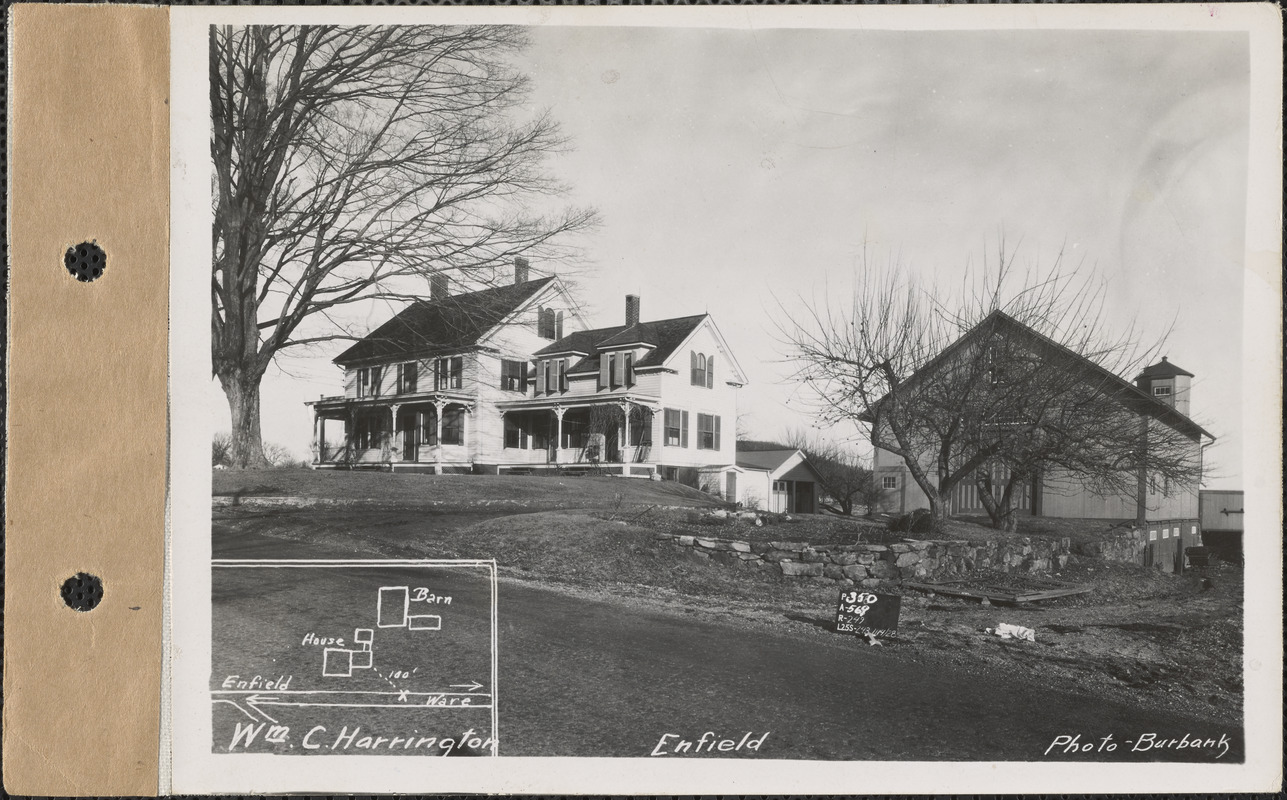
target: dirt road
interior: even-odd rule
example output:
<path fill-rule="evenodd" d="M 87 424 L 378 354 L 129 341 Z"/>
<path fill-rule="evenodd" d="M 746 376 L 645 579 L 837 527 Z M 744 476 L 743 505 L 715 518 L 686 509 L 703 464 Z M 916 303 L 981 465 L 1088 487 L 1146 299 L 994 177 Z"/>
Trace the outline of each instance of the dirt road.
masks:
<path fill-rule="evenodd" d="M 834 759 L 1087 760 L 1163 760 L 1233 762 L 1242 758 L 1240 729 L 1179 714 L 1142 709 L 1094 696 L 1052 690 L 1035 674 L 1023 680 L 938 664 L 919 664 L 843 635 L 823 636 L 728 623 L 674 609 L 646 608 L 620 600 L 597 598 L 506 580 L 499 593 L 499 737 L 502 756 L 647 756 L 655 752 L 670 753 L 680 741 L 697 742 L 709 730 L 708 741 L 762 742 L 758 749 L 703 752 L 703 756 Z M 310 558 L 352 557 L 352 551 L 326 544 L 284 541 L 240 531 L 235 541 L 225 538 L 216 557 L 297 558 L 305 547 Z M 216 628 L 256 624 L 253 618 L 220 620 L 220 613 L 234 613 L 215 599 Z M 1160 742 L 1186 743 L 1184 749 L 1152 746 Z M 1105 742 L 1086 752 L 1082 745 Z"/>

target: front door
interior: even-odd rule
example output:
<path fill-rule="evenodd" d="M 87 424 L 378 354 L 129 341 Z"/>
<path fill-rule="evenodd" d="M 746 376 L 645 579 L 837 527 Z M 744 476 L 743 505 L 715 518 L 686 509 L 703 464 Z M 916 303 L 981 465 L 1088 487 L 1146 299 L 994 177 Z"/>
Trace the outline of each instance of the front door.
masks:
<path fill-rule="evenodd" d="M 403 415 L 399 422 L 400 429 L 402 461 L 417 461 L 416 437 L 417 429 L 415 412 Z"/>

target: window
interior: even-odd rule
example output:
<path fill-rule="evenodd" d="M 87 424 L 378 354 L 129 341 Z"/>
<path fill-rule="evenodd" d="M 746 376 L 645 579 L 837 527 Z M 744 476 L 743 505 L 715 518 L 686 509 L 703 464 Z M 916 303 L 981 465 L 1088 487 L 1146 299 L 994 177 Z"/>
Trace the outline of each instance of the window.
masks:
<path fill-rule="evenodd" d="M 697 449 L 720 450 L 720 437 L 721 419 L 718 415 L 699 414 L 697 416 Z"/>
<path fill-rule="evenodd" d="M 772 489 L 774 493 L 787 493 L 787 481 L 774 481 L 773 484 L 773 489 Z"/>
<path fill-rule="evenodd" d="M 634 353 L 628 352 L 623 354 L 623 385 L 627 387 L 633 387 L 635 384 L 634 369 Z"/>
<path fill-rule="evenodd" d="M 540 337 L 551 340 L 562 338 L 563 311 L 556 313 L 554 309 L 541 307 L 538 311 L 537 332 Z"/>
<path fill-rule="evenodd" d="M 383 432 L 383 423 L 381 417 L 360 416 L 355 421 L 354 446 L 358 449 L 374 449 L 382 446 Z"/>
<path fill-rule="evenodd" d="M 882 489 L 898 489 L 898 480 L 897 476 L 884 476 L 882 479 Z"/>
<path fill-rule="evenodd" d="M 567 358 L 557 360 L 543 360 L 537 363 L 535 394 L 551 394 L 557 392 L 566 392 L 568 388 L 567 370 L 568 362 Z"/>
<path fill-rule="evenodd" d="M 690 384 L 696 386 L 707 386 L 707 358 L 702 354 L 692 351 L 690 354 L 690 363 L 691 373 Z"/>
<path fill-rule="evenodd" d="M 515 419 L 515 415 L 507 414 L 504 418 L 504 446 L 507 448 L 513 448 L 526 449 L 528 445 L 528 436 L 527 431 L 522 428 Z"/>
<path fill-rule="evenodd" d="M 527 373 L 528 363 L 521 361 L 503 359 L 501 363 L 501 381 L 500 385 L 503 390 L 525 393 L 527 385 Z"/>
<path fill-rule="evenodd" d="M 707 388 L 713 388 L 714 382 L 714 373 L 715 359 L 713 355 L 707 357 L 706 372 L 706 382 L 705 384 Z"/>
<path fill-rule="evenodd" d="M 1157 541 L 1157 529 L 1149 529 L 1149 541 Z"/>
<path fill-rule="evenodd" d="M 379 396 L 382 368 L 377 366 L 360 368 L 357 372 L 357 397 Z"/>
<path fill-rule="evenodd" d="M 422 415 L 421 422 L 421 442 L 426 445 L 434 447 L 437 443 L 437 434 L 436 411 L 430 411 Z"/>
<path fill-rule="evenodd" d="M 444 409 L 442 429 L 442 445 L 463 445 L 463 427 L 464 411 L 459 407 Z"/>
<path fill-rule="evenodd" d="M 1156 386 L 1152 388 L 1153 397 L 1161 397 L 1170 396 L 1172 393 L 1172 386 Z"/>
<path fill-rule="evenodd" d="M 632 407 L 629 421 L 630 429 L 630 446 L 636 447 L 643 446 L 650 446 L 652 442 L 651 431 L 653 416 L 652 411 L 638 407 Z"/>
<path fill-rule="evenodd" d="M 664 409 L 664 444 L 668 446 L 688 447 L 688 412 L 675 409 Z"/>
<path fill-rule="evenodd" d="M 436 390 L 461 389 L 463 384 L 463 356 L 448 357 L 435 360 L 435 386 Z"/>
<path fill-rule="evenodd" d="M 418 362 L 407 362 L 409 363 L 398 364 L 396 376 L 397 380 L 397 392 L 400 394 L 409 393 L 413 393 L 417 391 L 418 370 Z"/>

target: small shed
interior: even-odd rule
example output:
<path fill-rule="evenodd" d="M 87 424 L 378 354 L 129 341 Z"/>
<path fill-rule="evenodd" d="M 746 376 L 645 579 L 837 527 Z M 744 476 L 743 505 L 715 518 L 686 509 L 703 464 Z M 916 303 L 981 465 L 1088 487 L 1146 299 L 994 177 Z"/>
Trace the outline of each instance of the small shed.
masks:
<path fill-rule="evenodd" d="M 772 450 L 738 452 L 736 465 L 730 469 L 737 474 L 736 500 L 743 505 L 776 513 L 817 513 L 820 475 L 800 449 Z"/>
<path fill-rule="evenodd" d="M 1244 491 L 1240 490 L 1199 490 L 1199 515 L 1203 545 L 1216 551 L 1222 559 L 1233 561 L 1241 559 L 1243 530 Z"/>

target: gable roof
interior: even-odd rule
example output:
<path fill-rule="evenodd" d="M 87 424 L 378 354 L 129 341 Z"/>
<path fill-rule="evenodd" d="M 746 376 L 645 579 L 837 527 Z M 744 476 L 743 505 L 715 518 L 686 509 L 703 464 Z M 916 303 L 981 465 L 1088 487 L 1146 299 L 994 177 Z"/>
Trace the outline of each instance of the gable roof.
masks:
<path fill-rule="evenodd" d="M 601 349 L 608 349 L 634 343 L 631 339 L 654 345 L 634 366 L 636 370 L 649 367 L 661 366 L 708 316 L 703 314 L 692 316 L 638 323 L 631 326 L 624 325 L 576 332 L 552 343 L 534 354 L 536 358 L 568 353 L 581 354 L 583 358 L 567 370 L 568 375 L 595 373 L 599 371 L 598 356 Z"/>
<path fill-rule="evenodd" d="M 799 452 L 799 449 L 781 449 L 779 450 L 747 451 L 739 451 L 736 456 L 736 466 L 754 469 L 773 471 L 779 468 Z"/>
<path fill-rule="evenodd" d="M 995 310 L 906 379 L 903 384 L 925 380 L 954 353 L 971 341 L 994 332 L 1001 326 L 1027 337 L 1044 350 L 1047 356 L 1060 359 L 1068 363 L 1070 368 L 1080 369 L 1104 383 L 1105 391 L 1136 412 L 1149 415 L 1192 437 L 1206 436 L 1214 441 L 1214 436 L 1173 407 L 1156 399 L 1152 395 L 1112 372 L 999 310 Z M 870 416 L 864 412 L 859 418 L 865 422 L 872 422 Z M 883 396 L 873 407 L 878 407 L 886 400 Z"/>
<path fill-rule="evenodd" d="M 369 361 L 408 355 L 431 355 L 458 351 L 470 347 L 556 279 L 552 276 L 517 284 L 510 284 L 447 297 L 440 300 L 417 300 L 335 358 L 334 363 L 342 366 L 364 361 Z"/>

